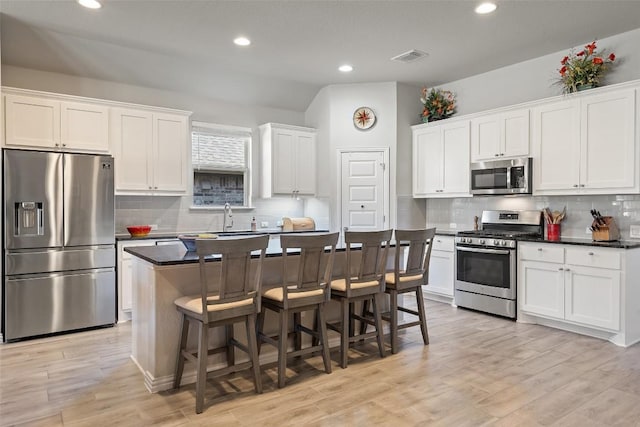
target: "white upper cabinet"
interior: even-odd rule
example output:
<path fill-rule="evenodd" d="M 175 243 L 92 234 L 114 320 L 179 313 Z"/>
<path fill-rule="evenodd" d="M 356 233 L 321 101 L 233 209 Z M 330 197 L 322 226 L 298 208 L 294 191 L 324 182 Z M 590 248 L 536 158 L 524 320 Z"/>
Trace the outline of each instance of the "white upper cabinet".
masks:
<path fill-rule="evenodd" d="M 471 161 L 476 162 L 516 157 L 525 157 L 529 155 L 529 109 L 518 109 L 510 111 L 478 117 L 471 120 Z"/>
<path fill-rule="evenodd" d="M 262 165 L 262 197 L 266 198 L 276 195 L 316 195 L 316 133 L 315 129 L 271 123 L 260 125 Z"/>
<path fill-rule="evenodd" d="M 188 148 L 188 121 L 186 115 L 162 113 L 144 110 L 114 108 L 111 112 L 111 144 L 116 163 L 115 176 L 116 194 L 143 194 L 174 195 L 188 193 L 188 184 L 189 162 L 187 158 Z"/>
<path fill-rule="evenodd" d="M 634 89 L 626 89 L 578 97 L 542 105 L 533 109 L 534 194 L 606 194 L 635 193 L 640 191 L 635 122 L 636 102 Z"/>
<path fill-rule="evenodd" d="M 5 96 L 5 126 L 6 132 L 5 145 L 23 148 L 56 149 L 105 153 L 109 151 L 108 134 L 108 107 L 102 105 L 82 102 L 69 102 L 45 97 L 15 94 L 10 93 Z"/>
<path fill-rule="evenodd" d="M 417 198 L 422 197 L 461 197 L 470 196 L 469 191 L 469 120 L 443 124 L 418 125 L 413 127 L 413 196 Z"/>

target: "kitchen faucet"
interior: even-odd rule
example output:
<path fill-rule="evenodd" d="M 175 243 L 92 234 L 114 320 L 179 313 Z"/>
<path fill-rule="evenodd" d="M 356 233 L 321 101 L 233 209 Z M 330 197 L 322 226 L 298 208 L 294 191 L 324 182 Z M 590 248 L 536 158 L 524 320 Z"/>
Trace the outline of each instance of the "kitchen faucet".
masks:
<path fill-rule="evenodd" d="M 233 227 L 233 216 L 231 206 L 229 203 L 225 203 L 224 208 L 223 227 L 223 231 L 227 231 L 225 230 L 230 229 Z"/>

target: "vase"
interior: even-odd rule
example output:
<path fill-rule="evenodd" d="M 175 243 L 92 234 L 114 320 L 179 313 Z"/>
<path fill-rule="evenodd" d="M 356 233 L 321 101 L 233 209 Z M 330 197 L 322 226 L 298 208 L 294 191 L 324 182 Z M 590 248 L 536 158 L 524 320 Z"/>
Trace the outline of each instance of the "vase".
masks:
<path fill-rule="evenodd" d="M 588 83 L 590 84 L 586 84 L 576 85 L 576 91 L 581 91 L 591 89 L 597 87 L 597 85 L 593 83 Z"/>

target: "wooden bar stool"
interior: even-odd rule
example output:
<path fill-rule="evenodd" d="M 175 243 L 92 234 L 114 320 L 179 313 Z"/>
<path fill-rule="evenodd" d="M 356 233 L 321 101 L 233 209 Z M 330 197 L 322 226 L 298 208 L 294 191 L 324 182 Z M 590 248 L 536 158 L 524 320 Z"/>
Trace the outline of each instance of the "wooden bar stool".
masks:
<path fill-rule="evenodd" d="M 203 411 L 205 383 L 209 372 L 215 376 L 225 375 L 252 367 L 256 393 L 262 392 L 255 326 L 256 316 L 260 309 L 259 293 L 261 280 L 262 264 L 270 236 L 265 235 L 247 238 L 210 240 L 196 239 L 196 248 L 199 258 L 201 295 L 181 297 L 175 301 L 177 310 L 182 314 L 182 327 L 173 387 L 179 388 L 185 360 L 195 363 L 197 367 L 196 394 L 196 414 Z M 219 288 L 218 292 L 208 293 L 210 267 L 218 267 L 205 262 L 205 256 L 221 255 L 220 274 L 218 278 Z M 208 349 L 209 328 L 225 326 L 227 338 L 224 346 Z M 217 370 L 207 369 L 207 356 L 226 351 L 228 366 Z M 194 353 L 186 349 L 190 322 L 195 322 L 199 329 L 198 350 Z M 233 339 L 233 324 L 245 322 L 247 334 L 247 346 Z M 250 361 L 236 365 L 233 356 L 234 346 L 249 354 Z M 260 257 L 253 262 L 257 269 L 252 278 L 251 269 L 251 252 L 260 250 Z"/>
<path fill-rule="evenodd" d="M 262 293 L 262 310 L 258 317 L 258 351 L 262 341 L 278 347 L 278 387 L 284 387 L 286 379 L 286 371 L 287 357 L 294 357 L 321 351 L 326 373 L 331 373 L 331 365 L 327 337 L 325 314 L 325 305 L 330 295 L 328 284 L 331 280 L 335 250 L 339 233 L 315 234 L 281 235 L 283 285 L 268 290 Z M 279 315 L 279 336 L 266 336 L 263 330 L 266 313 L 264 309 L 270 309 Z M 315 309 L 316 317 L 313 330 L 301 325 L 301 312 Z M 288 339 L 289 333 L 288 322 L 290 313 L 294 314 L 293 332 L 295 332 L 294 351 L 288 351 Z M 313 336 L 312 346 L 302 349 L 301 331 Z M 294 265 L 288 253 L 292 249 L 300 249 L 299 261 Z M 327 247 L 331 247 L 329 253 L 324 252 Z"/>
<path fill-rule="evenodd" d="M 390 321 L 391 350 L 394 355 L 398 350 L 398 330 L 420 325 L 424 344 L 428 346 L 429 342 L 427 323 L 421 285 L 428 285 L 428 270 L 433 240 L 436 228 L 416 230 L 395 230 L 396 249 L 393 272 L 386 273 L 385 278 L 386 283 L 385 292 L 390 295 L 390 312 L 388 316 L 383 315 L 383 319 Z M 415 291 L 418 312 L 398 305 L 398 295 Z M 398 311 L 418 316 L 418 320 L 398 325 Z M 406 260 L 406 265 L 401 266 L 401 244 L 409 244 Z"/>
<path fill-rule="evenodd" d="M 340 366 L 346 369 L 348 362 L 348 352 L 350 343 L 372 337 L 377 339 L 380 356 L 385 357 L 381 314 L 380 307 L 385 286 L 384 275 L 392 230 L 364 232 L 354 232 L 346 231 L 344 235 L 346 247 L 346 257 L 345 278 L 331 281 L 331 298 L 341 303 L 341 322 L 337 324 L 327 324 L 329 328 L 340 333 L 341 337 L 340 352 Z M 359 335 L 355 335 L 353 320 L 366 321 L 363 317 L 354 312 L 354 303 L 359 301 L 371 301 L 373 306 L 373 323 L 376 330 L 369 333 L 362 331 Z M 361 257 L 355 276 L 351 273 L 352 259 L 354 250 L 359 250 Z"/>

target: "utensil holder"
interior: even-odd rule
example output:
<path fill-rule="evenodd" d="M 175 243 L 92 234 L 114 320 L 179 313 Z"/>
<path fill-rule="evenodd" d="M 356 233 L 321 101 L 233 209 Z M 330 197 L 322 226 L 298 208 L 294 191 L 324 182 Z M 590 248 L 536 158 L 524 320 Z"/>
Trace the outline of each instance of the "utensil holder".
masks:
<path fill-rule="evenodd" d="M 560 240 L 561 228 L 559 223 L 557 224 L 547 224 L 547 240 L 552 241 L 556 241 Z"/>
<path fill-rule="evenodd" d="M 592 239 L 595 241 L 614 241 L 619 240 L 620 236 L 619 230 L 614 218 L 610 216 L 601 217 L 605 223 L 604 225 L 599 225 L 594 219 L 592 226 L 594 229 L 599 228 L 592 232 Z"/>

